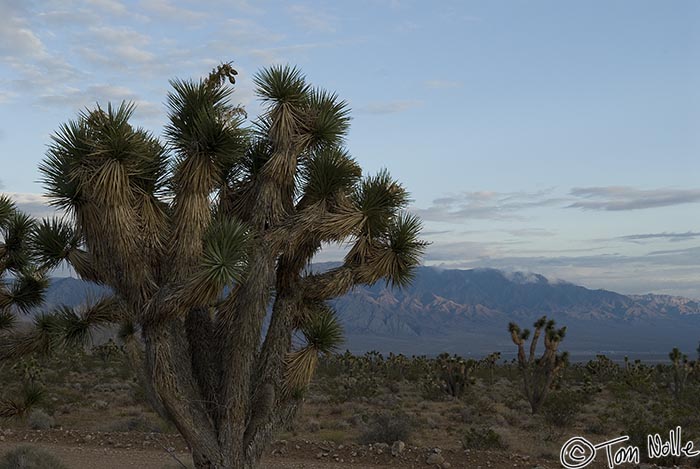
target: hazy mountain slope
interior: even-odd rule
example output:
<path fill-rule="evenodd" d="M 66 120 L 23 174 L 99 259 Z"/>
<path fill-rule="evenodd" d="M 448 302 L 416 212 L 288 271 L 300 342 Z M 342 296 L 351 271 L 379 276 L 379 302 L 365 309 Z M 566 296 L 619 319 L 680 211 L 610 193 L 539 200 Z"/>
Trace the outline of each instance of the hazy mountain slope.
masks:
<path fill-rule="evenodd" d="M 408 353 L 436 353 L 444 351 L 466 354 L 479 354 L 497 350 L 509 352 L 513 347 L 506 332 L 507 322 L 514 321 L 528 327 L 535 319 L 545 314 L 570 328 L 564 348 L 581 355 L 589 355 L 601 351 L 614 354 L 643 353 L 662 356 L 676 345 L 691 354 L 700 339 L 700 305 L 699 301 L 665 295 L 624 295 L 604 290 L 592 290 L 566 282 L 552 282 L 538 274 L 506 273 L 491 269 L 461 270 L 445 270 L 427 267 L 418 268 L 414 282 L 404 289 L 391 289 L 382 284 L 364 288 L 358 288 L 333 302 L 345 327 L 348 348 L 357 352 L 370 349 Z M 47 306 L 79 304 L 86 296 L 96 298 L 109 291 L 105 288 L 70 278 L 52 280 L 47 297 Z"/>

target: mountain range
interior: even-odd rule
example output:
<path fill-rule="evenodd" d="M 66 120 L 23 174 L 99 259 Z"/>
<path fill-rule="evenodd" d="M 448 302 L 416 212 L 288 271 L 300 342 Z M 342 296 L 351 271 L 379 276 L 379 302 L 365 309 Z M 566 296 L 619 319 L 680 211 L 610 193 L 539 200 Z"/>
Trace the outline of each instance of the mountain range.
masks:
<path fill-rule="evenodd" d="M 359 287 L 333 302 L 345 330 L 346 342 L 343 347 L 357 353 L 369 350 L 410 354 L 434 354 L 446 351 L 467 356 L 480 356 L 497 350 L 510 357 L 515 349 L 507 332 L 508 323 L 513 321 L 524 327 L 531 326 L 536 319 L 545 314 L 567 328 L 567 336 L 560 349 L 570 351 L 574 359 L 584 359 L 600 353 L 619 358 L 626 355 L 649 360 L 663 359 L 674 346 L 693 356 L 700 339 L 700 302 L 686 298 L 666 295 L 625 295 L 605 290 L 594 290 L 563 281 L 551 281 L 539 274 L 517 272 L 508 273 L 493 269 L 451 270 L 420 266 L 411 285 L 401 289 L 392 289 L 381 283 L 368 287 Z M 62 304 L 74 306 L 91 297 L 96 298 L 108 292 L 105 288 L 73 278 L 53 278 L 46 297 L 46 308 Z"/>

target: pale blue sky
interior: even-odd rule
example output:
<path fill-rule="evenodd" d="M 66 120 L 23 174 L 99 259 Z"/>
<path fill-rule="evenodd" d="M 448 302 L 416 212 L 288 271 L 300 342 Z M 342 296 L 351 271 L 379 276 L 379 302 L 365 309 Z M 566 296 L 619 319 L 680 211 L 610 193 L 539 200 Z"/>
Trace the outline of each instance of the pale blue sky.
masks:
<path fill-rule="evenodd" d="M 288 2 L 205 0 L 100 0 L 44 1 L 0 0 L 0 149 L 2 190 L 13 194 L 28 209 L 41 215 L 37 167 L 55 128 L 91 102 L 127 99 L 138 101 L 140 123 L 160 133 L 168 78 L 204 76 L 219 60 L 234 60 L 240 76 L 236 98 L 254 115 L 258 109 L 251 90 L 252 74 L 262 66 L 279 62 L 300 65 L 310 81 L 336 91 L 351 104 L 354 118 L 347 147 L 368 172 L 385 166 L 413 192 L 414 210 L 426 220 L 426 237 L 433 242 L 425 259 L 429 264 L 533 271 L 594 287 L 633 293 L 652 291 L 700 297 L 700 86 L 700 2 L 694 1 L 418 1 L 365 0 L 326 2 Z"/>

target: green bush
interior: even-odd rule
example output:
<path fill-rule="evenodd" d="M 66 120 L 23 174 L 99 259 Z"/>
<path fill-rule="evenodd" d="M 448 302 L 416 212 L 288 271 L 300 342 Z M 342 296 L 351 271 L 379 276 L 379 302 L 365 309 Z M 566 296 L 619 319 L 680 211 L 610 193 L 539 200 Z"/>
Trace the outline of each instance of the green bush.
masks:
<path fill-rule="evenodd" d="M 41 449 L 29 446 L 22 446 L 6 453 L 0 460 L 0 469 L 68 469 L 59 460 L 49 453 Z"/>
<path fill-rule="evenodd" d="M 475 449 L 479 450 L 492 449 L 501 449 L 505 447 L 501 437 L 498 433 L 491 428 L 487 427 L 485 428 L 469 427 L 461 439 L 464 449 Z"/>
<path fill-rule="evenodd" d="M 51 428 L 55 425 L 54 419 L 42 409 L 33 409 L 29 415 L 28 420 L 28 424 L 31 429 L 36 430 L 47 430 Z"/>
<path fill-rule="evenodd" d="M 562 390 L 550 395 L 543 405 L 541 414 L 548 425 L 560 428 L 564 428 L 573 424 L 578 414 L 581 412 L 583 393 L 567 390 Z"/>
<path fill-rule="evenodd" d="M 360 435 L 360 443 L 364 444 L 383 443 L 391 444 L 396 441 L 408 441 L 414 429 L 415 424 L 413 419 L 409 416 L 403 413 L 390 413 L 386 412 L 377 414 L 370 418 L 367 429 Z"/>

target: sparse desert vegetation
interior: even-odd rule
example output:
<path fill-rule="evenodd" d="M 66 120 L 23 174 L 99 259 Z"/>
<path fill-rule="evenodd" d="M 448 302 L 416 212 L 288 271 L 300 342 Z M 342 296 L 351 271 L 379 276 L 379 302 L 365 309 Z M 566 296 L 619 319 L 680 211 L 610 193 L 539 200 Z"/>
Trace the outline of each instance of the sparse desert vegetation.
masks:
<path fill-rule="evenodd" d="M 294 455 L 312 460 L 346 459 L 358 465 L 420 463 L 425 466 L 429 457 L 459 467 L 467 461 L 491 461 L 496 468 L 505 463 L 522 467 L 558 467 L 558 451 L 568 437 L 579 434 L 594 442 L 628 433 L 633 444 L 645 447 L 647 433 L 665 434 L 680 424 L 684 440 L 700 441 L 700 374 L 695 361 L 680 358 L 686 365 L 683 391 L 676 390 L 678 367 L 671 352 L 668 362 L 653 365 L 630 360 L 618 364 L 602 355 L 586 363 L 568 363 L 552 381 L 552 390 L 534 415 L 524 389 L 518 360 L 494 360 L 495 354 L 476 360 L 444 354 L 438 357 L 388 355 L 371 352 L 358 356 L 347 353 L 324 356 L 319 360 L 317 373 L 304 397 L 298 420 L 275 435 L 276 442 L 264 460 L 269 461 Z M 150 410 L 143 388 L 130 366 L 124 349 L 110 344 L 111 352 L 105 356 L 103 347 L 45 357 L 30 357 L 12 367 L 3 367 L 0 377 L 3 383 L 2 402 L 20 401 L 30 380 L 42 397 L 21 415 L 3 420 L 0 426 L 13 432 L 3 437 L 8 441 L 26 431 L 41 442 L 41 435 L 57 435 L 61 432 L 76 432 L 74 438 L 89 446 L 91 439 L 105 447 L 150 449 L 167 455 L 164 446 L 186 451 L 186 445 L 177 436 L 174 427 Z M 697 466 L 697 461 L 671 457 L 652 461 L 658 464 Z M 455 395 L 455 382 L 463 383 L 463 390 Z"/>

